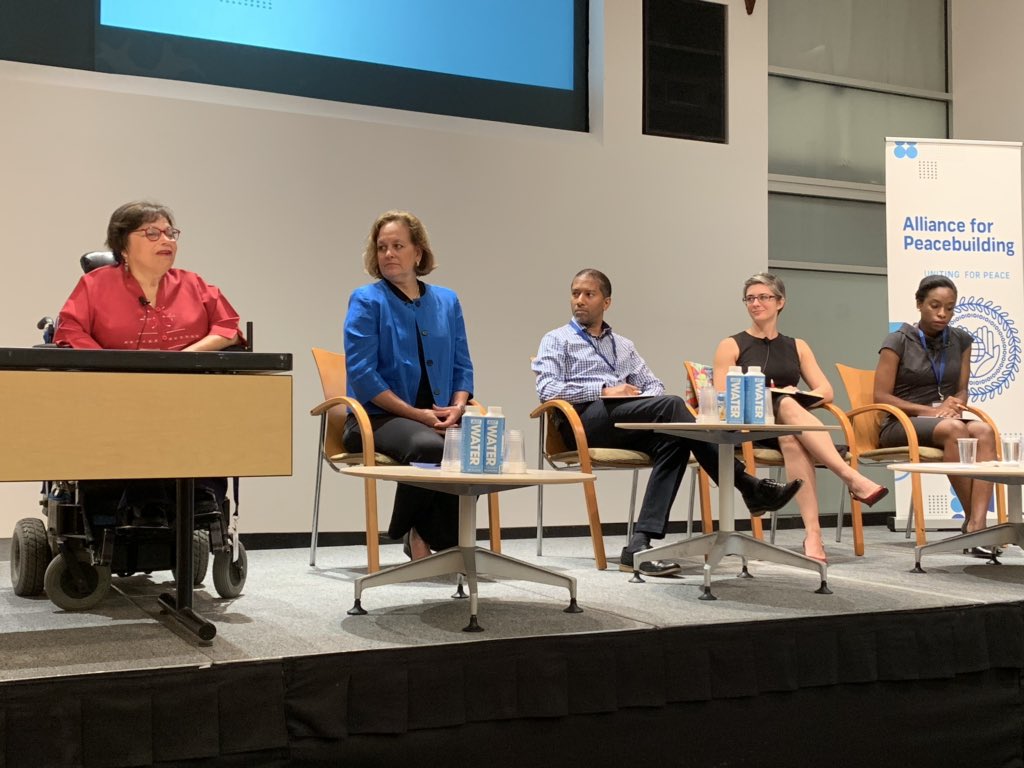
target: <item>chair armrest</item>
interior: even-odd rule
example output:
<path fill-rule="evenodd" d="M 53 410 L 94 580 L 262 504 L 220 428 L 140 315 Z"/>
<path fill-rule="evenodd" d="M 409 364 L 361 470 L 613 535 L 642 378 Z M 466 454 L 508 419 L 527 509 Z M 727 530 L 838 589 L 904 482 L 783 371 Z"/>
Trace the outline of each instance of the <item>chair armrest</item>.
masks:
<path fill-rule="evenodd" d="M 364 407 L 358 400 L 345 396 L 337 396 L 326 400 L 311 409 L 310 416 L 325 416 L 329 410 L 340 405 L 346 406 L 355 417 L 360 434 L 364 458 L 364 466 L 375 466 L 375 447 L 373 434 L 368 415 Z"/>
<path fill-rule="evenodd" d="M 564 417 L 572 430 L 580 460 L 580 468 L 582 472 L 590 474 L 592 470 L 587 439 L 580 417 L 571 404 L 561 399 L 554 399 L 541 404 L 530 413 L 530 418 L 539 418 L 543 416 L 548 416 L 558 413 Z"/>
<path fill-rule="evenodd" d="M 848 446 L 854 461 L 859 457 L 859 453 L 852 424 L 846 413 L 832 403 L 822 403 L 815 407 L 828 411 L 836 420 L 842 429 L 845 441 Z"/>
<path fill-rule="evenodd" d="M 853 418 L 872 412 L 880 412 L 889 414 L 895 417 L 904 429 L 912 462 L 920 462 L 919 440 L 907 414 L 897 407 L 880 403 L 873 403 L 846 411 L 846 415 L 852 423 Z"/>
<path fill-rule="evenodd" d="M 965 410 L 977 416 L 979 420 L 986 424 L 993 430 L 994 436 L 996 455 L 997 460 L 1002 460 L 1002 453 L 1001 434 L 993 419 L 983 410 L 974 406 L 966 405 Z"/>
<path fill-rule="evenodd" d="M 979 420 L 988 425 L 993 431 L 995 447 L 996 460 L 1003 461 L 1001 434 L 993 419 L 984 411 L 974 406 L 966 405 L 965 410 L 977 416 Z M 1002 488 L 998 488 L 995 494 L 997 513 L 997 519 L 1000 524 L 1006 522 L 1006 491 Z"/>
<path fill-rule="evenodd" d="M 997 447 L 1000 444 L 1000 433 L 993 419 L 984 411 L 976 406 L 966 405 L 964 409 L 978 417 L 978 419 L 987 424 L 987 425 L 994 430 Z"/>

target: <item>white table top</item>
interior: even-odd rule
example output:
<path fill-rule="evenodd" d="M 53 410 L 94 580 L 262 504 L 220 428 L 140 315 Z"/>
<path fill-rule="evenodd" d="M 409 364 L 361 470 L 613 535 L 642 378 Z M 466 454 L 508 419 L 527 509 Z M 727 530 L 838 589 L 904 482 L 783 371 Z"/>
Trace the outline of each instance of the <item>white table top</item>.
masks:
<path fill-rule="evenodd" d="M 428 469 L 403 465 L 401 466 L 354 466 L 341 469 L 341 473 L 353 476 L 403 482 L 425 482 L 456 485 L 464 484 L 508 486 L 528 486 L 578 483 L 594 479 L 594 475 L 573 471 L 529 470 L 525 473 L 480 474 L 443 471 L 439 469 Z"/>
<path fill-rule="evenodd" d="M 923 474 L 957 475 L 1014 484 L 1024 483 L 1024 464 L 1006 464 L 996 461 L 990 461 L 971 464 L 936 462 L 908 463 L 889 464 L 887 468 L 895 472 L 915 472 Z"/>
<path fill-rule="evenodd" d="M 685 435 L 689 439 L 725 446 L 762 439 L 766 439 L 812 431 L 835 431 L 841 428 L 833 425 L 810 425 L 806 426 L 777 424 L 745 424 L 674 422 L 648 422 L 640 423 L 618 422 L 614 425 L 621 429 L 654 431 L 677 436 Z"/>
<path fill-rule="evenodd" d="M 619 428 L 637 430 L 667 431 L 714 432 L 772 432 L 795 433 L 813 431 L 836 431 L 841 428 L 836 425 L 810 425 L 806 426 L 778 424 L 738 424 L 721 422 L 717 423 L 663 422 L 649 422 L 639 423 L 619 422 L 614 425 Z"/>

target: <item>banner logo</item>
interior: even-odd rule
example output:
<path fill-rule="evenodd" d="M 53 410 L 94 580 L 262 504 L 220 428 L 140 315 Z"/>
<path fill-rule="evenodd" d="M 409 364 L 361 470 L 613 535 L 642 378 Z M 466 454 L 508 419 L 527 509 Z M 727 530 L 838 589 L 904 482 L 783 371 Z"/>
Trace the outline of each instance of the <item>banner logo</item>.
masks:
<path fill-rule="evenodd" d="M 896 141 L 893 151 L 893 155 L 899 159 L 915 159 L 918 155 L 917 142 L 910 142 Z"/>
<path fill-rule="evenodd" d="M 1021 355 L 1021 344 L 1019 332 L 1009 314 L 1000 306 L 984 298 L 966 297 L 956 304 L 954 326 L 959 327 L 970 333 L 973 339 L 971 350 L 971 376 L 968 387 L 972 400 L 983 401 L 997 396 L 1009 387 L 1019 371 Z"/>

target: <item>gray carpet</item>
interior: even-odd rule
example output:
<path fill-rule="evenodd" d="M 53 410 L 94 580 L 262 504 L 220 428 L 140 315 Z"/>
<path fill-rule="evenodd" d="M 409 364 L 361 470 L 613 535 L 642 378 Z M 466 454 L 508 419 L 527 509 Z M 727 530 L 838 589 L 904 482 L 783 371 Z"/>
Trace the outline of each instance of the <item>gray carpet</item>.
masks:
<path fill-rule="evenodd" d="M 754 579 L 738 579 L 739 559 L 729 557 L 713 577 L 714 602 L 700 602 L 701 562 L 686 560 L 680 576 L 635 584 L 611 562 L 603 573 L 594 569 L 589 538 L 546 539 L 544 558 L 536 558 L 534 540 L 505 541 L 504 553 L 576 576 L 582 614 L 566 614 L 567 590 L 532 583 L 483 581 L 480 587 L 479 621 L 486 631 L 475 635 L 462 632 L 468 617 L 468 600 L 453 600 L 454 578 L 378 587 L 363 592 L 364 617 L 346 616 L 353 599 L 351 580 L 365 572 L 365 550 L 360 547 L 320 548 L 317 568 L 309 567 L 306 549 L 251 551 L 245 593 L 232 601 L 218 598 L 210 580 L 196 594 L 195 609 L 218 628 L 213 644 L 202 646 L 159 611 L 157 594 L 171 590 L 170 573 L 114 579 L 114 588 L 96 608 L 82 613 L 64 613 L 45 598 L 15 597 L 9 581 L 8 541 L 0 544 L 0 681 L 134 669 L 191 666 L 308 654 L 466 642 L 541 635 L 618 631 L 669 626 L 753 621 L 1015 601 L 1024 597 L 1024 554 L 1017 547 L 1004 554 L 1001 567 L 956 553 L 925 556 L 926 575 L 912 574 L 913 545 L 899 534 L 871 527 L 866 532 L 866 557 L 854 557 L 851 542 L 834 543 L 834 531 L 825 531 L 832 595 L 814 594 L 819 581 L 816 573 L 753 561 L 749 566 Z M 398 545 L 381 547 L 384 567 L 406 561 Z M 778 544 L 799 548 L 803 531 L 779 531 Z M 612 536 L 605 541 L 609 554 L 617 554 L 624 540 Z"/>

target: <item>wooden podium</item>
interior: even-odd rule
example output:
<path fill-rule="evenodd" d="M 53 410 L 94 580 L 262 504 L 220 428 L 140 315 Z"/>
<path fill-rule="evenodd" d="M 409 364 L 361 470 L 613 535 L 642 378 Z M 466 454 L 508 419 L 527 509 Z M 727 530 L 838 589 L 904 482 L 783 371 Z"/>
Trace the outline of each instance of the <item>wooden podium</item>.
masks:
<path fill-rule="evenodd" d="M 274 355 L 269 364 L 255 362 L 269 357 L 252 353 L 187 353 L 103 352 L 61 349 L 20 350 L 46 370 L 4 369 L 4 350 L 0 350 L 0 423 L 4 424 L 0 450 L 0 481 L 24 481 L 170 478 L 178 481 L 176 595 L 161 595 L 161 603 L 181 623 L 204 640 L 211 640 L 217 630 L 192 611 L 192 546 L 194 478 L 201 477 L 283 476 L 292 474 L 292 380 L 290 375 L 263 375 L 291 369 L 291 355 Z M 153 369 L 166 368 L 175 372 L 100 370 L 105 365 L 116 368 L 118 356 L 131 355 L 133 367 L 139 365 L 140 356 L 151 355 Z M 234 373 L 221 363 L 225 358 L 236 367 Z M 210 365 L 203 367 L 203 355 L 209 355 Z M 93 370 L 57 370 L 85 366 Z"/>

